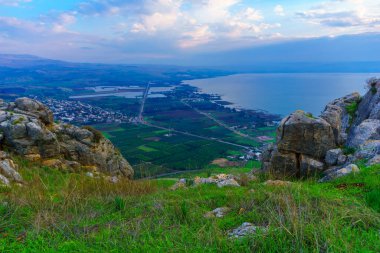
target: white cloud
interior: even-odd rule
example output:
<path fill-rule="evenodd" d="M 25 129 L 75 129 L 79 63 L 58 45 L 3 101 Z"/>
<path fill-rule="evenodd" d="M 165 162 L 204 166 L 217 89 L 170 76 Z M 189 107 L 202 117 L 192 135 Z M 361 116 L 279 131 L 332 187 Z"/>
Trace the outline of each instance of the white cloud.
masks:
<path fill-rule="evenodd" d="M 62 14 L 58 16 L 57 20 L 52 24 L 52 31 L 57 33 L 61 33 L 68 32 L 70 31 L 67 29 L 67 26 L 74 24 L 76 21 L 75 13 L 62 13 Z"/>
<path fill-rule="evenodd" d="M 130 32 L 151 35 L 162 35 L 166 33 L 170 33 L 178 36 L 177 40 L 179 48 L 186 48 L 195 47 L 219 40 L 237 40 L 242 36 L 246 38 L 257 38 L 257 34 L 266 30 L 279 27 L 277 24 L 268 24 L 263 22 L 264 17 L 260 11 L 251 7 L 241 6 L 241 0 L 227 0 L 223 1 L 217 0 L 206 0 L 202 1 L 188 0 L 160 0 L 152 2 L 151 0 L 145 2 L 144 8 L 130 27 Z M 123 28 L 127 27 L 123 22 Z M 182 8 L 185 4 L 187 8 Z"/>
<path fill-rule="evenodd" d="M 277 5 L 273 8 L 275 9 L 273 10 L 276 15 L 280 16 L 284 16 L 285 14 L 285 13 L 284 9 L 282 5 Z"/>
<path fill-rule="evenodd" d="M 0 7 L 1 5 L 10 6 L 17 7 L 24 3 L 32 2 L 32 0 L 0 0 Z"/>
<path fill-rule="evenodd" d="M 322 3 L 308 10 L 296 13 L 296 15 L 301 18 L 306 20 L 311 23 L 338 29 L 343 30 L 359 29 L 362 31 L 375 31 L 380 25 L 380 6 L 376 5 L 375 1 L 367 0 L 331 0 L 331 1 Z"/>
<path fill-rule="evenodd" d="M 193 31 L 185 32 L 182 35 L 184 38 L 179 41 L 179 46 L 182 48 L 188 48 L 197 46 L 205 44 L 211 41 L 213 37 L 213 33 L 210 31 L 209 26 L 205 25 L 198 27 L 196 27 Z"/>

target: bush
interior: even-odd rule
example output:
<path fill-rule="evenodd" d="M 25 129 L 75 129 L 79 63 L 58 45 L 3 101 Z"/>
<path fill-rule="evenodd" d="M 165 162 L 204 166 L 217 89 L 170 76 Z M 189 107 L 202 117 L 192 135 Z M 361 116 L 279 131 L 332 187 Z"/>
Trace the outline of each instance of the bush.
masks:
<path fill-rule="evenodd" d="M 343 151 L 344 155 L 348 155 L 353 154 L 356 152 L 356 149 L 352 147 L 349 147 L 345 146 L 344 148 L 343 146 Z"/>
<path fill-rule="evenodd" d="M 377 93 L 377 89 L 376 85 L 380 82 L 380 79 L 373 77 L 367 80 L 367 86 L 372 93 L 372 94 L 376 94 Z"/>
<path fill-rule="evenodd" d="M 355 101 L 350 104 L 346 106 L 346 110 L 349 115 L 351 116 L 350 120 L 350 124 L 351 124 L 355 117 L 355 114 L 358 109 L 359 105 L 358 102 Z"/>
<path fill-rule="evenodd" d="M 121 211 L 125 209 L 126 205 L 125 201 L 124 200 L 124 199 L 119 196 L 116 196 L 114 200 L 115 209 L 118 211 Z"/>

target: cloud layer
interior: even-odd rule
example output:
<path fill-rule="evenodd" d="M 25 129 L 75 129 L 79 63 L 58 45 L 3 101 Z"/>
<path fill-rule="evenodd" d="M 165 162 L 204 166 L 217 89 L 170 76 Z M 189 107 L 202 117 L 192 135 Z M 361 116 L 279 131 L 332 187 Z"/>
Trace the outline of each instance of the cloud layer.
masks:
<path fill-rule="evenodd" d="M 178 58 L 182 55 L 206 52 L 220 52 L 242 48 L 263 45 L 302 38 L 345 35 L 380 31 L 380 3 L 376 0 L 337 0 L 290 3 L 283 1 L 272 1 L 212 0 L 95 0 L 69 1 L 65 4 L 59 3 L 49 10 L 42 8 L 43 1 L 23 0 L 0 0 L 0 44 L 3 52 L 18 53 L 27 53 L 69 60 L 84 61 L 137 62 L 147 62 L 151 59 L 161 59 L 163 63 L 167 59 Z M 27 15 L 30 10 L 37 14 L 32 17 Z"/>

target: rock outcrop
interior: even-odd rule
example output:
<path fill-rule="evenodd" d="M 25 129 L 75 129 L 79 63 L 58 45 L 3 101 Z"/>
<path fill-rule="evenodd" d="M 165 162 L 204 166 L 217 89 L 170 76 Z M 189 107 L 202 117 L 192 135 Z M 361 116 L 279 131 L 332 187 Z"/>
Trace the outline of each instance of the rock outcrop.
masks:
<path fill-rule="evenodd" d="M 22 183 L 23 181 L 22 177 L 21 176 L 17 171 L 17 166 L 10 157 L 9 154 L 3 151 L 0 151 L 0 184 L 8 186 L 12 183 Z"/>
<path fill-rule="evenodd" d="M 374 80 L 369 85 L 369 91 L 362 97 L 357 93 L 353 93 L 342 98 L 337 99 L 328 104 L 325 109 L 319 117 L 314 117 L 310 114 L 302 111 L 297 111 L 282 120 L 277 130 L 277 139 L 276 144 L 270 145 L 264 150 L 262 158 L 263 165 L 262 169 L 270 172 L 281 177 L 287 177 L 291 176 L 304 177 L 321 173 L 325 173 L 324 181 L 344 175 L 351 172 L 355 172 L 358 170 L 351 164 L 356 160 L 363 158 L 369 160 L 371 164 L 376 163 L 380 154 L 380 80 Z"/>
<path fill-rule="evenodd" d="M 129 178 L 133 178 L 133 170 L 129 164 L 115 148 L 109 140 L 103 137 L 101 133 L 90 127 L 82 128 L 66 124 L 62 124 L 54 123 L 53 114 L 51 110 L 38 101 L 27 98 L 19 98 L 13 103 L 0 102 L 0 143 L 1 149 L 5 148 L 11 152 L 25 157 L 30 160 L 41 161 L 44 165 L 66 169 L 70 169 L 77 170 L 83 167 L 114 176 L 121 176 Z"/>

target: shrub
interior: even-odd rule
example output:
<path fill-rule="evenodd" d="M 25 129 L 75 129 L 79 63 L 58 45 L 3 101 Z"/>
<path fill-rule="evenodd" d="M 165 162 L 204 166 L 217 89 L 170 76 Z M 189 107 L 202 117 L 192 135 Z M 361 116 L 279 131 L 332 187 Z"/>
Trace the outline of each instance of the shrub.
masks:
<path fill-rule="evenodd" d="M 367 86 L 372 93 L 372 94 L 376 94 L 377 93 L 377 89 L 376 85 L 380 82 L 380 79 L 373 77 L 367 80 Z"/>
<path fill-rule="evenodd" d="M 239 177 L 238 183 L 242 186 L 248 186 L 249 182 L 249 178 L 247 174 L 241 173 Z"/>
<path fill-rule="evenodd" d="M 309 118 L 314 119 L 315 119 L 315 118 L 312 113 L 306 113 L 305 115 Z"/>
<path fill-rule="evenodd" d="M 121 211 L 125 209 L 126 205 L 125 201 L 124 200 L 124 199 L 119 196 L 116 196 L 114 200 L 115 209 L 118 211 Z"/>
<path fill-rule="evenodd" d="M 356 149 L 352 147 L 348 147 L 346 146 L 344 147 L 343 148 L 343 153 L 346 155 L 354 154 L 356 151 Z"/>
<path fill-rule="evenodd" d="M 358 109 L 358 104 L 359 106 L 358 102 L 355 101 L 350 104 L 346 106 L 346 110 L 351 117 L 352 118 L 356 117 L 355 116 L 355 114 Z"/>
<path fill-rule="evenodd" d="M 26 119 L 23 117 L 21 117 L 17 119 L 12 122 L 13 125 L 16 125 L 21 123 Z"/>

